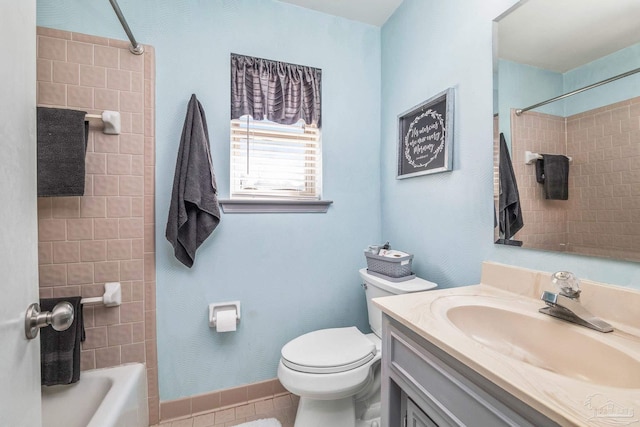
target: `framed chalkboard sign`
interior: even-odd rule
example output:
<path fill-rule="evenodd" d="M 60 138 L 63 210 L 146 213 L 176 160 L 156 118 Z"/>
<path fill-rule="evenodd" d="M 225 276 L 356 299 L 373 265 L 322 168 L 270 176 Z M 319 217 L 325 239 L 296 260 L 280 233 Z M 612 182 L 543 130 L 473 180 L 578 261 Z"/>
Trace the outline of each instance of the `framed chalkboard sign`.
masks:
<path fill-rule="evenodd" d="M 450 171 L 452 167 L 454 88 L 449 88 L 406 112 L 398 116 L 399 139 L 398 144 L 398 170 L 397 179 L 403 179 L 428 174 Z"/>

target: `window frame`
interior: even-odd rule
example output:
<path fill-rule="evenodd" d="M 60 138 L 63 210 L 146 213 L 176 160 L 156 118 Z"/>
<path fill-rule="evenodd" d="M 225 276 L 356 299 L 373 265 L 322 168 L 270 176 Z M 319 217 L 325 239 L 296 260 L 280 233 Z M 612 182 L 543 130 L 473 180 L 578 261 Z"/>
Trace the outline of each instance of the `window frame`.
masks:
<path fill-rule="evenodd" d="M 219 200 L 224 213 L 326 213 L 333 202 L 329 200 L 322 200 L 322 136 L 321 129 L 301 123 L 294 125 L 284 125 L 264 120 L 256 120 L 248 116 L 244 116 L 239 119 L 230 119 L 229 145 L 230 149 L 229 178 L 230 199 Z M 234 188 L 234 179 L 237 179 L 234 172 L 234 163 L 247 157 L 234 156 L 234 151 L 243 145 L 233 138 L 242 138 L 242 130 L 237 131 L 233 129 L 240 129 L 244 120 L 248 121 L 245 126 L 248 138 L 253 131 L 255 137 L 255 127 L 252 131 L 250 124 L 260 123 L 263 129 L 257 133 L 269 136 L 277 131 L 270 132 L 267 128 L 281 129 L 288 126 L 300 126 L 303 130 L 303 135 L 315 135 L 310 151 L 315 152 L 310 154 L 316 157 L 313 177 L 305 187 L 313 189 L 313 195 L 308 191 L 296 194 L 295 190 L 281 190 L 276 190 L 276 194 L 266 194 L 270 192 L 264 190 L 248 191 L 243 194 L 241 190 Z M 297 142 L 302 146 L 305 142 Z"/>
<path fill-rule="evenodd" d="M 230 124 L 230 199 L 299 200 L 320 200 L 322 189 L 322 159 L 321 130 L 315 126 L 306 124 L 302 121 L 293 125 L 284 125 L 265 120 L 256 120 L 247 115 L 237 119 L 231 119 Z M 242 188 L 242 181 L 260 182 L 261 177 L 266 180 L 257 188 Z M 281 184 L 283 188 L 274 188 Z M 287 184 L 292 184 L 290 188 L 286 188 Z M 281 171 L 290 170 L 288 174 Z"/>

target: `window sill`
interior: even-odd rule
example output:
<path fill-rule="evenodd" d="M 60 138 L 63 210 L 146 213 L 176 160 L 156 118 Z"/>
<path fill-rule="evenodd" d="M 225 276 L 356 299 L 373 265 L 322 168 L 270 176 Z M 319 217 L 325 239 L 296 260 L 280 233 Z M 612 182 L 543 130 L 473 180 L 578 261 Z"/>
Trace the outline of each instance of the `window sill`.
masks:
<path fill-rule="evenodd" d="M 228 214 L 243 213 L 327 213 L 329 206 L 334 202 L 329 200 L 274 200 L 252 199 L 222 199 L 219 203 L 224 213 Z"/>

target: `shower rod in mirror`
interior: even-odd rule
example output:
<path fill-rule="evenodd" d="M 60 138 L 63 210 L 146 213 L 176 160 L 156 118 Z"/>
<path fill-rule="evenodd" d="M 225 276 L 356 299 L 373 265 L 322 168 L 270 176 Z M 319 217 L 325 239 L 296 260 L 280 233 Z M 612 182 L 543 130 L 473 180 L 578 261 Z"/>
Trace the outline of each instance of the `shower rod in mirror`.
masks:
<path fill-rule="evenodd" d="M 564 94 L 530 106 L 525 108 L 515 110 L 515 114 L 518 116 L 525 112 L 536 108 L 571 96 L 600 86 L 620 79 L 640 72 L 640 68 L 636 68 L 636 69 L 623 73 L 601 81 Z"/>

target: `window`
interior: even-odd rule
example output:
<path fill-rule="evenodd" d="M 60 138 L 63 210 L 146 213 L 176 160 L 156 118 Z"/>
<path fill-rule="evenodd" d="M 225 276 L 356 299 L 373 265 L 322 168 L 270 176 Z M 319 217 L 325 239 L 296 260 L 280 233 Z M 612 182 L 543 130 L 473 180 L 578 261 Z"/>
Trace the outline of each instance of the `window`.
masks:
<path fill-rule="evenodd" d="M 255 120 L 248 115 L 231 120 L 230 142 L 231 146 L 231 198 L 318 200 L 321 195 L 321 164 L 320 131 L 315 125 L 305 125 L 303 119 L 292 125 L 279 124 L 266 120 Z"/>
<path fill-rule="evenodd" d="M 320 139 L 321 117 L 321 69 L 231 53 L 231 60 L 230 193 L 231 199 L 219 201 L 225 213 L 326 212 L 332 201 L 321 200 L 321 164 L 322 160 Z"/>

